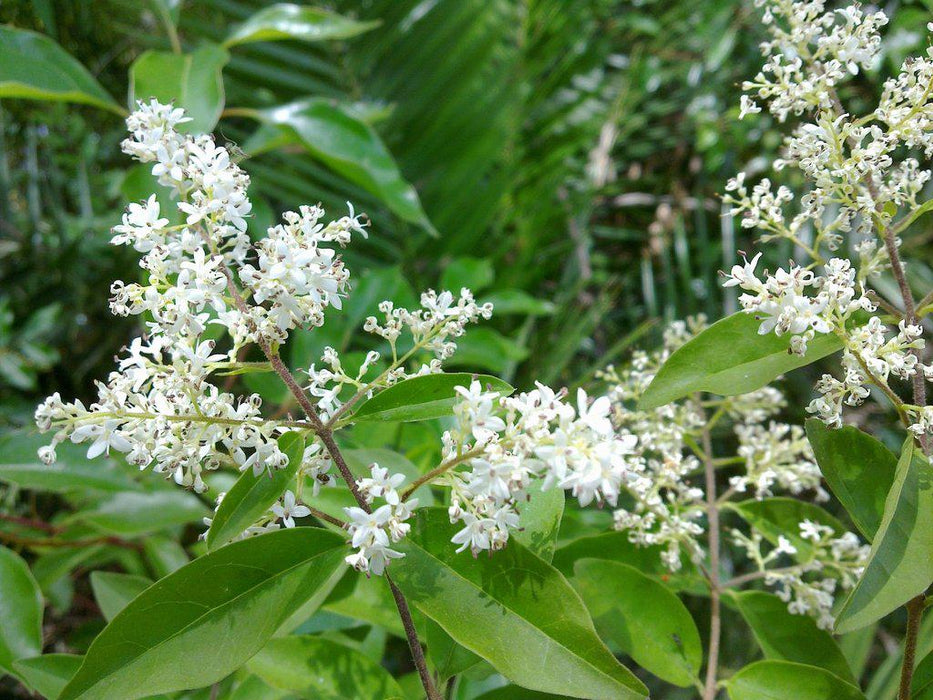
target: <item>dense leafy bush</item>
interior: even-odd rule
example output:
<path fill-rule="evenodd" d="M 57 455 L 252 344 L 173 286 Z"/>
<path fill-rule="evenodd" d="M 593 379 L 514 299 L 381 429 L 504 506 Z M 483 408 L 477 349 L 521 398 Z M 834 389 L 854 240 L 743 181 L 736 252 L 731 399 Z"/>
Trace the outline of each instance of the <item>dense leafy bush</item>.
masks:
<path fill-rule="evenodd" d="M 933 687 L 933 631 L 923 617 L 933 566 L 925 319 L 931 307 L 923 242 L 933 108 L 924 11 L 908 4 L 889 17 L 876 9 L 764 0 L 720 4 L 484 1 L 338 3 L 335 9 L 246 1 L 111 3 L 61 8 L 44 3 L 12 5 L 0 30 L 0 97 L 4 97 L 0 214 L 8 233 L 0 263 L 0 388 L 5 426 L 0 442 L 0 689 L 52 698 L 535 697 L 925 698 Z M 756 232 L 754 256 L 736 252 L 743 230 Z"/>

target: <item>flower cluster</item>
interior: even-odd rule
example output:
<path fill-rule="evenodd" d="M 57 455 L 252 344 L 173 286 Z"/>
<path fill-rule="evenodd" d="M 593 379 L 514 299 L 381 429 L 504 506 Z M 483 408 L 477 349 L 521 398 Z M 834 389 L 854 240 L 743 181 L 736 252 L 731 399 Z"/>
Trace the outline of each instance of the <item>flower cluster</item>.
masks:
<path fill-rule="evenodd" d="M 403 500 L 397 489 L 404 483 L 405 477 L 401 474 L 389 475 L 388 470 L 373 463 L 370 468 L 371 476 L 356 481 L 357 487 L 369 508 L 353 507 L 343 509 L 348 517 L 348 530 L 351 536 L 351 543 L 358 551 L 346 557 L 346 562 L 358 571 L 381 575 L 392 559 L 402 558 L 404 554 L 392 549 L 390 545 L 401 540 L 409 533 L 410 525 L 406 522 L 418 504 L 418 498 Z M 378 507 L 371 509 L 377 498 L 385 502 Z"/>
<path fill-rule="evenodd" d="M 858 406 L 869 394 L 869 386 L 876 386 L 899 405 L 901 415 L 910 418 L 910 429 L 921 436 L 931 431 L 928 406 L 903 405 L 889 379 L 920 380 L 933 378 L 933 368 L 921 363 L 922 329 L 911 303 L 905 302 L 905 313 L 894 312 L 897 328 L 877 314 L 884 295 L 868 288 L 889 268 L 898 279 L 901 295 L 910 295 L 899 254 L 900 234 L 929 208 L 919 198 L 932 173 L 921 167 L 915 153 L 933 154 L 933 48 L 923 57 L 906 59 L 897 75 L 886 81 L 878 107 L 860 117 L 846 112 L 837 90 L 846 79 L 876 64 L 881 46 L 879 30 L 888 22 L 883 13 L 863 11 L 858 5 L 827 13 L 821 0 L 796 1 L 758 0 L 773 38 L 762 46 L 767 62 L 761 74 L 744 85 L 755 96 L 743 98 L 742 115 L 758 112 L 764 104 L 781 122 L 792 112 L 803 120 L 785 140 L 783 156 L 774 163 L 776 169 L 795 168 L 807 179 L 808 187 L 791 216 L 794 194 L 784 185 L 775 191 L 767 178 L 749 188 L 743 172 L 729 182 L 724 200 L 743 218 L 743 226 L 759 230 L 762 240 L 784 237 L 812 260 L 807 266 L 794 265 L 758 276 L 755 269 L 761 254 L 732 269 L 724 284 L 744 290 L 739 300 L 744 310 L 762 320 L 758 332 L 791 335 L 791 351 L 803 355 L 814 337 L 832 333 L 844 342 L 840 376 L 824 375 L 816 386 L 821 395 L 810 404 L 809 410 L 831 426 L 841 425 L 843 406 Z M 851 259 L 838 254 L 848 249 Z"/>
<path fill-rule="evenodd" d="M 806 519 L 799 524 L 799 533 L 789 533 L 794 542 L 786 536 L 779 536 L 775 545 L 766 545 L 764 536 L 755 531 L 749 537 L 737 529 L 732 531 L 733 541 L 744 550 L 762 575 L 765 584 L 774 588 L 777 595 L 787 603 L 791 614 L 811 614 L 822 629 L 832 629 L 834 622 L 832 611 L 836 592 L 853 588 L 864 569 L 870 550 L 869 546 L 861 543 L 856 535 L 850 532 L 840 534 L 831 526 Z M 788 558 L 801 562 L 790 566 L 775 566 Z"/>
<path fill-rule="evenodd" d="M 385 323 L 381 326 L 375 317 L 367 317 L 363 330 L 374 334 L 388 342 L 391 355 L 391 364 L 384 368 L 383 354 L 375 350 L 368 352 L 358 369 L 348 372 L 343 366 L 338 353 L 334 348 L 326 347 L 322 355 L 320 368 L 313 365 L 306 371 L 309 381 L 307 391 L 318 400 L 316 405 L 321 415 L 328 418 L 341 414 L 352 406 L 344 402 L 349 395 L 354 401 L 371 397 L 377 391 L 409 378 L 442 371 L 442 362 L 451 356 L 456 349 L 455 339 L 463 335 L 468 324 L 491 318 L 492 304 L 477 304 L 469 289 L 463 287 L 456 299 L 449 290 L 438 294 L 431 289 L 421 295 L 421 308 L 413 311 L 396 307 L 390 300 L 379 303 L 379 310 L 385 314 Z M 423 351 L 433 354 L 434 358 L 413 368 L 407 367 L 407 362 Z M 402 353 L 399 341 L 402 335 L 411 345 Z M 373 378 L 374 369 L 383 368 Z"/>
<path fill-rule="evenodd" d="M 584 506 L 596 501 L 615 505 L 622 490 L 640 467 L 633 454 L 636 436 L 614 432 L 609 416 L 611 406 L 607 397 L 601 397 L 592 402 L 582 389 L 578 391 L 576 407 L 564 401 L 565 395 L 540 384 L 534 390 L 511 397 L 500 397 L 497 393 L 485 390 L 475 379 L 469 387 L 457 387 L 462 399 L 455 409 L 456 427 L 444 434 L 444 452 L 447 466 L 465 465 L 466 469 L 446 471 L 444 480 L 451 490 L 450 519 L 464 526 L 453 538 L 460 551 L 469 548 L 475 555 L 483 550 L 495 550 L 504 547 L 511 531 L 519 527 L 521 502 L 527 498 L 532 482 L 539 479 L 543 490 L 555 487 L 567 490 Z"/>
<path fill-rule="evenodd" d="M 809 491 L 817 501 L 829 497 L 822 487 L 820 473 L 803 430 L 775 419 L 787 403 L 779 390 L 769 387 L 734 397 L 697 396 L 651 410 L 639 410 L 634 407 L 670 354 L 706 325 L 700 318 L 672 324 L 666 331 L 662 348 L 652 353 L 636 351 L 628 368 L 609 368 L 599 376 L 608 384 L 616 430 L 639 436 L 635 454 L 641 467 L 626 484 L 627 504 L 614 510 L 615 528 L 627 532 L 633 544 L 655 547 L 664 566 L 675 573 L 682 569 L 686 558 L 701 567 L 708 556 L 706 539 L 709 508 L 725 509 L 736 496 L 761 501 L 782 492 L 800 496 Z M 787 567 L 778 559 L 782 555 L 795 557 L 798 553 L 791 540 L 808 538 L 813 526 L 806 521 L 799 524 L 800 531 L 777 536 L 767 556 L 760 549 L 775 533 L 758 531 L 752 524 L 750 536 L 736 535 L 736 541 L 746 548 L 757 547 L 755 560 L 765 584 L 776 587 L 793 613 L 812 613 L 820 620 L 826 620 L 834 590 L 851 588 L 868 552 L 853 533 L 821 534 L 820 545 L 807 546 L 806 557 Z M 703 478 L 705 469 L 736 470 L 728 478 L 728 490 L 714 495 L 712 506 Z M 735 449 L 728 458 L 711 455 L 711 429 L 718 427 L 721 442 L 724 424 L 729 422 Z M 819 583 L 810 581 L 819 575 Z"/>
<path fill-rule="evenodd" d="M 173 213 L 166 212 L 156 195 L 130 205 L 113 233 L 112 244 L 131 246 L 142 254 L 143 282 L 114 282 L 110 307 L 116 315 L 141 315 L 147 332 L 126 347 L 106 382 L 97 383 L 97 399 L 88 405 L 52 395 L 35 410 L 39 430 L 54 431 L 50 444 L 39 451 L 47 464 L 56 460 L 55 446 L 65 440 L 89 445 L 88 458 L 119 451 L 142 470 L 148 467 L 199 493 L 207 490 L 204 472 L 225 467 L 259 478 L 289 465 L 289 458 L 279 447 L 279 438 L 291 430 L 309 439 L 290 489 L 239 537 L 287 527 L 310 514 L 337 520 L 309 506 L 322 487 L 335 485 L 335 449 L 320 433 L 337 429 L 341 412 L 404 378 L 439 371 L 468 324 L 491 317 L 491 304 L 477 304 L 469 290 L 423 293 L 420 310 L 397 309 L 388 300 L 379 304 L 385 323 L 369 318 L 365 325 L 392 353 L 370 351 L 357 370 L 346 372 L 335 349 L 326 348 L 320 366 L 307 368 L 308 384 L 303 390 L 278 355 L 293 329 L 321 326 L 326 308 L 339 309 L 350 288 L 348 272 L 337 251 L 358 235 L 365 235 L 366 218 L 353 212 L 328 224 L 320 206 L 301 206 L 254 244 L 246 233 L 251 207 L 247 193 L 249 179 L 230 152 L 207 135 L 188 135 L 178 129 L 188 120 L 182 110 L 153 101 L 140 103 L 126 121 L 130 134 L 122 150 L 152 167 L 152 172 L 176 201 Z M 379 575 L 398 553 L 389 546 L 405 536 L 415 500 L 405 501 L 397 491 L 402 479 L 373 464 L 370 477 L 348 485 L 361 501 L 347 512 L 347 529 L 356 552 L 346 559 L 354 568 Z M 301 404 L 306 415 L 300 420 L 263 410 L 259 394 L 236 395 L 231 382 L 218 377 L 243 372 L 277 372 Z M 255 345 L 267 361 L 243 360 Z"/>

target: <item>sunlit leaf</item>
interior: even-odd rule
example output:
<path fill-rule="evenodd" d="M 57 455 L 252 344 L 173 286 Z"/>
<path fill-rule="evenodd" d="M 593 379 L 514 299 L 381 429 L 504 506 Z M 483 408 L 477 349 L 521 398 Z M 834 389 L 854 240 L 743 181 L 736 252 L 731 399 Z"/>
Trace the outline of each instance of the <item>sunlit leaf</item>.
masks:
<path fill-rule="evenodd" d="M 179 125 L 180 129 L 194 133 L 211 133 L 219 120 L 225 101 L 224 86 L 221 72 L 230 57 L 222 47 L 206 43 L 195 51 L 185 54 L 155 51 L 147 51 L 138 57 L 130 69 L 130 106 L 134 106 L 137 100 L 147 101 L 151 98 L 183 108 L 192 121 Z"/>
<path fill-rule="evenodd" d="M 672 353 L 639 401 L 639 408 L 645 410 L 661 406 L 698 391 L 730 396 L 744 394 L 760 388 L 781 375 L 793 369 L 804 366 L 841 349 L 843 343 L 833 334 L 820 334 L 810 342 L 805 357 L 790 353 L 790 334 L 779 337 L 772 333 L 762 335 L 757 332 L 760 322 L 751 314 L 738 312 L 713 324 Z"/>
<path fill-rule="evenodd" d="M 32 31 L 8 26 L 0 26 L 0 97 L 7 97 L 70 102 L 88 104 L 121 114 L 125 112 L 82 65 L 49 37 Z"/>
<path fill-rule="evenodd" d="M 294 611 L 319 594 L 336 573 L 343 574 L 344 540 L 340 535 L 317 528 L 293 528 L 276 531 L 231 544 L 203 556 L 152 585 L 122 610 L 94 641 L 80 669 L 61 695 L 62 700 L 81 698 L 99 700 L 127 700 L 153 694 L 202 687 L 224 678 L 256 653 Z"/>
<path fill-rule="evenodd" d="M 874 621 L 889 613 L 927 589 L 933 581 L 933 468 L 914 445 L 913 436 L 905 441 L 897 467 L 896 476 L 885 503 L 884 515 L 873 542 L 868 562 L 858 584 L 846 600 L 837 617 L 836 630 L 840 633 L 857 629 Z"/>
<path fill-rule="evenodd" d="M 290 39 L 309 42 L 351 38 L 363 33 L 379 25 L 377 21 L 360 22 L 316 7 L 302 6 L 289 3 L 279 3 L 264 8 L 250 17 L 233 31 L 223 44 L 228 47 L 251 42 Z"/>

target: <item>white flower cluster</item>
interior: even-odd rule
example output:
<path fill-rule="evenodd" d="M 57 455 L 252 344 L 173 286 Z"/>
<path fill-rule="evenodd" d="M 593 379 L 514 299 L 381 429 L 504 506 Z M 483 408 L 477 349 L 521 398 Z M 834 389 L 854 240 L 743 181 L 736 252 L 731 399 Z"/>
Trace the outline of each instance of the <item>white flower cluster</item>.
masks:
<path fill-rule="evenodd" d="M 830 105 L 832 88 L 846 77 L 874 65 L 881 43 L 878 30 L 889 21 L 882 11 L 865 14 L 857 4 L 834 12 L 826 12 L 824 0 L 755 0 L 756 7 L 764 7 L 763 21 L 770 31 L 772 39 L 762 44 L 762 53 L 769 59 L 755 79 L 744 84 L 743 89 L 754 91 L 760 100 L 767 101 L 773 114 L 783 122 L 790 113 L 799 115 L 810 108 Z M 743 101 L 743 111 L 753 113 L 761 110 L 749 97 Z"/>
<path fill-rule="evenodd" d="M 329 418 L 349 409 L 344 400 L 349 392 L 359 400 L 371 397 L 373 393 L 408 378 L 441 372 L 443 360 L 448 359 L 456 349 L 456 343 L 452 339 L 463 335 L 468 324 L 492 317 L 492 304 L 478 305 L 469 289 L 463 288 L 456 300 L 449 290 L 438 294 L 431 289 L 421 295 L 421 309 L 412 311 L 395 307 L 392 301 L 384 301 L 379 304 L 380 311 L 385 314 L 385 323 L 381 326 L 375 317 L 367 317 L 363 329 L 388 341 L 391 352 L 391 365 L 372 379 L 366 379 L 373 369 L 379 366 L 384 355 L 376 351 L 369 351 L 356 372 L 348 372 L 343 366 L 338 353 L 334 348 L 326 347 L 322 355 L 320 369 L 313 365 L 306 371 L 309 381 L 307 392 L 318 399 L 316 406 L 323 417 Z M 434 353 L 434 358 L 412 370 L 406 363 L 420 351 Z M 398 341 L 404 335 L 411 345 L 405 352 L 400 352 Z"/>
<path fill-rule="evenodd" d="M 686 557 L 700 567 L 708 557 L 706 537 L 709 502 L 704 482 L 705 460 L 716 470 L 736 470 L 728 479 L 729 488 L 716 496 L 715 507 L 724 513 L 731 499 L 746 496 L 760 501 L 781 492 L 799 496 L 810 491 L 818 502 L 829 497 L 821 485 L 820 473 L 803 430 L 775 419 L 787 404 L 781 392 L 771 386 L 735 397 L 694 396 L 684 401 L 645 411 L 633 409 L 670 354 L 706 326 L 704 317 L 674 323 L 666 330 L 663 347 L 652 353 L 636 351 L 628 368 L 609 368 L 599 375 L 609 386 L 608 394 L 615 408 L 613 416 L 618 431 L 639 436 L 635 453 L 641 466 L 626 483 L 626 505 L 614 511 L 615 528 L 626 531 L 634 544 L 657 547 L 661 561 L 672 573 L 682 569 Z M 761 546 L 772 533 L 760 533 L 753 526 L 749 537 L 736 535 L 736 541 L 746 547 L 757 547 L 754 558 L 766 583 L 777 587 L 793 613 L 812 613 L 824 621 L 836 586 L 849 589 L 855 582 L 854 566 L 862 564 L 867 553 L 853 533 L 840 533 L 834 538 L 823 537 L 798 565 L 777 567 L 781 555 L 795 556 L 798 552 L 791 544 L 797 533 L 784 533 L 770 553 L 761 555 Z M 728 440 L 724 424 L 728 423 L 737 448 L 728 458 L 705 453 L 703 434 L 718 428 L 717 442 Z M 809 539 L 814 527 L 808 522 L 799 524 L 803 539 Z M 819 572 L 819 582 L 810 581 Z M 818 598 L 814 589 L 824 591 Z"/>
<path fill-rule="evenodd" d="M 759 278 L 754 271 L 761 254 L 732 269 L 724 284 L 745 290 L 739 299 L 743 309 L 761 319 L 759 333 L 791 334 L 791 351 L 803 355 L 810 341 L 819 334 L 834 334 L 845 342 L 840 378 L 826 373 L 816 386 L 821 395 L 808 409 L 832 427 L 841 425 L 843 405 L 858 406 L 869 394 L 869 385 L 876 385 L 891 397 L 897 393 L 888 387 L 889 376 L 909 380 L 918 374 L 933 379 L 933 369 L 918 361 L 924 344 L 921 327 L 911 318 L 901 319 L 896 330 L 876 317 L 877 299 L 865 286 L 891 265 L 892 254 L 901 246 L 898 234 L 928 208 L 917 199 L 932 176 L 910 152 L 933 153 L 933 48 L 922 58 L 907 58 L 898 75 L 886 81 L 878 107 L 860 118 L 846 113 L 836 90 L 845 79 L 875 64 L 880 51 L 879 29 L 888 22 L 882 11 L 866 12 L 856 5 L 828 13 L 822 1 L 757 0 L 773 38 L 762 46 L 768 61 L 760 76 L 744 85 L 782 121 L 791 113 L 805 118 L 786 140 L 783 157 L 775 162 L 775 168 L 795 167 L 806 177 L 809 187 L 792 219 L 785 213 L 795 197 L 785 185 L 775 191 L 767 178 L 748 189 L 743 172 L 729 182 L 725 199 L 734 214 L 744 214 L 743 226 L 760 230 L 763 240 L 785 237 L 812 259 L 810 266 L 793 265 Z M 901 413 L 913 419 L 912 430 L 922 436 L 933 428 L 929 406 L 906 406 Z M 824 259 L 824 250 L 838 251 L 847 236 L 853 261 L 838 256 Z M 755 102 L 745 96 L 742 106 L 743 114 L 761 111 Z"/>
<path fill-rule="evenodd" d="M 821 474 L 813 456 L 811 447 L 802 427 L 771 421 L 767 422 L 735 424 L 734 431 L 738 441 L 737 455 L 745 460 L 745 473 L 730 477 L 729 482 L 731 488 L 739 494 L 752 490 L 756 499 L 761 499 L 772 495 L 775 486 L 797 496 L 805 490 L 814 491 L 816 501 L 827 501 L 830 495 L 821 487 Z"/>
<path fill-rule="evenodd" d="M 418 503 L 418 499 L 403 500 L 397 489 L 405 482 L 404 474 L 389 475 L 388 470 L 373 463 L 370 468 L 371 476 L 357 481 L 357 487 L 368 505 L 372 506 L 377 498 L 385 502 L 377 508 L 368 510 L 360 507 L 352 507 L 343 509 L 348 518 L 348 530 L 351 536 L 351 543 L 358 551 L 346 557 L 346 562 L 358 571 L 381 576 L 392 559 L 402 558 L 404 554 L 391 548 L 391 544 L 399 541 L 409 533 L 411 527 L 407 522 Z"/>
<path fill-rule="evenodd" d="M 620 493 L 639 467 L 633 455 L 636 436 L 614 432 L 609 416 L 611 407 L 608 398 L 602 397 L 591 403 L 583 389 L 578 391 L 576 407 L 564 402 L 564 395 L 538 383 L 536 390 L 502 399 L 497 393 L 485 390 L 475 379 L 469 388 L 457 387 L 462 399 L 455 409 L 456 427 L 444 434 L 444 452 L 447 463 L 468 465 L 468 470 L 449 471 L 443 476 L 451 489 L 450 519 L 464 526 L 452 539 L 461 551 L 469 548 L 475 556 L 482 550 L 498 550 L 506 545 L 511 531 L 520 526 L 520 504 L 527 496 L 532 481 L 540 478 L 542 490 L 555 487 L 567 490 L 584 506 L 594 501 L 615 505 Z"/>
<path fill-rule="evenodd" d="M 111 307 L 116 314 L 146 314 L 149 336 L 134 340 L 105 383 L 98 383 L 98 400 L 86 407 L 81 401 L 66 403 L 56 393 L 37 409 L 36 418 L 40 430 L 56 429 L 51 445 L 40 454 L 47 463 L 55 460 L 55 445 L 67 438 L 77 443 L 90 441 L 89 458 L 113 449 L 125 453 L 130 462 L 173 477 L 177 483 L 203 492 L 202 471 L 226 464 L 258 474 L 288 465 L 286 456 L 277 448 L 278 425 L 263 418 L 258 394 L 239 398 L 210 382 L 212 372 L 231 367 L 239 347 L 247 341 L 278 343 L 294 325 L 319 323 L 323 307 L 338 304 L 348 274 L 325 242 L 346 243 L 362 226 L 354 215 L 325 226 L 317 222 L 323 212 L 317 207 L 302 207 L 300 214 L 285 214 L 285 224 L 271 228 L 268 237 L 255 246 L 256 267 L 246 262 L 251 254 L 245 219 L 251 208 L 246 193 L 248 177 L 208 135 L 183 135 L 175 128 L 186 120 L 182 111 L 154 101 L 140 104 L 126 121 L 132 136 L 122 144 L 125 151 L 145 163 L 153 163 L 153 174 L 179 198 L 178 209 L 187 217 L 184 224 L 170 227 L 154 194 L 144 204 L 131 204 L 114 234 L 114 244 L 128 244 L 144 254 L 140 264 L 148 274 L 147 284 L 115 282 Z M 210 323 L 225 325 L 234 341 L 227 355 L 214 353 L 214 341 L 201 338 Z M 238 267 L 243 290 L 237 288 L 232 270 Z"/>
<path fill-rule="evenodd" d="M 821 628 L 831 630 L 835 621 L 832 610 L 837 590 L 847 590 L 854 587 L 864 568 L 870 552 L 870 547 L 861 543 L 853 532 L 837 533 L 833 527 L 806 519 L 800 523 L 795 539 L 801 543 L 795 546 L 786 536 L 779 536 L 776 543 L 764 552 L 765 541 L 761 534 L 753 531 L 750 537 L 735 529 L 732 533 L 734 543 L 743 548 L 762 574 L 766 585 L 774 587 L 777 595 L 788 604 L 788 609 L 792 614 L 812 615 Z M 773 566 L 781 563 L 782 556 L 794 558 L 802 563 L 789 566 Z"/>

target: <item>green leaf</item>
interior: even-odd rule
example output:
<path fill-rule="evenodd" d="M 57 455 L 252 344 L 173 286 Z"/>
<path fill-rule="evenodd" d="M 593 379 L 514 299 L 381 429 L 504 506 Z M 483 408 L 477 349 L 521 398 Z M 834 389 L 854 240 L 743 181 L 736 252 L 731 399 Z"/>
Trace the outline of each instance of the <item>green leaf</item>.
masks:
<path fill-rule="evenodd" d="M 398 421 L 403 422 L 427 420 L 451 415 L 453 408 L 461 398 L 454 388 L 458 386 L 469 387 L 474 379 L 479 381 L 485 390 L 498 392 L 505 397 L 515 391 L 509 384 L 493 376 L 464 373 L 443 373 L 414 377 L 400 382 L 382 391 L 363 403 L 351 417 L 352 422 L 369 421 Z"/>
<path fill-rule="evenodd" d="M 487 258 L 460 257 L 453 260 L 445 268 L 440 279 L 440 288 L 458 294 L 461 288 L 465 287 L 470 289 L 475 295 L 493 283 L 495 271 L 491 261 Z"/>
<path fill-rule="evenodd" d="M 81 522 L 92 525 L 110 533 L 125 536 L 134 536 L 200 521 L 209 512 L 206 506 L 193 495 L 179 489 L 150 492 L 125 492 L 119 493 L 98 504 L 92 509 L 78 512 L 68 518 L 68 522 Z"/>
<path fill-rule="evenodd" d="M 289 691 L 309 700 L 341 700 L 348 698 L 363 700 L 381 700 L 392 697 L 402 697 L 402 692 L 395 680 L 384 668 L 361 653 L 333 641 L 313 636 L 292 636 L 272 640 L 247 663 L 247 669 L 274 688 Z"/>
<path fill-rule="evenodd" d="M 286 468 L 275 470 L 271 476 L 265 473 L 258 477 L 250 470 L 245 471 L 225 496 L 214 516 L 207 534 L 207 546 L 212 549 L 223 545 L 241 534 L 271 507 L 280 497 L 294 479 L 303 457 L 305 442 L 303 436 L 295 432 L 289 432 L 278 439 L 279 449 L 290 459 Z"/>
<path fill-rule="evenodd" d="M 513 534 L 513 539 L 523 545 L 535 554 L 550 563 L 553 558 L 565 502 L 564 490 L 558 488 L 553 488 L 542 492 L 540 482 L 531 488 L 528 500 L 521 503 L 518 507 L 520 511 L 520 529 Z"/>
<path fill-rule="evenodd" d="M 558 571 L 514 541 L 491 556 L 473 557 L 467 552 L 457 553 L 450 539 L 459 527 L 450 523 L 445 509 L 418 510 L 410 535 L 398 545 L 407 555 L 393 565 L 393 577 L 411 602 L 427 616 L 436 621 L 456 642 L 490 662 L 497 670 L 512 681 L 533 690 L 567 694 L 583 698 L 635 698 L 647 695 L 644 686 L 614 658 L 597 636 L 580 597 Z"/>
<path fill-rule="evenodd" d="M 122 610 L 94 641 L 79 672 L 63 691 L 61 699 L 128 700 L 146 695 L 202 687 L 224 678 L 256 653 L 292 613 L 324 589 L 335 575 L 343 573 L 344 540 L 340 535 L 321 529 L 300 527 L 280 530 L 237 542 L 203 556 L 152 585 Z"/>
<path fill-rule="evenodd" d="M 88 104 L 120 114 L 125 112 L 82 65 L 49 37 L 35 32 L 8 26 L 0 26 L 0 97 L 7 97 L 70 102 Z"/>
<path fill-rule="evenodd" d="M 824 668 L 845 681 L 855 684 L 850 668 L 838 644 L 828 632 L 819 628 L 811 616 L 790 614 L 786 604 L 775 595 L 762 591 L 729 592 L 739 610 L 751 629 L 766 658 L 807 664 Z"/>
<path fill-rule="evenodd" d="M 800 523 L 806 520 L 831 527 L 838 537 L 848 531 L 843 524 L 823 509 L 814 504 L 787 497 L 775 497 L 759 500 L 751 499 L 743 502 L 727 504 L 729 508 L 737 512 L 768 541 L 775 544 L 781 535 L 785 536 L 797 550 L 796 558 L 803 563 L 812 560 L 814 551 L 812 542 L 800 536 Z"/>
<path fill-rule="evenodd" d="M 110 621 L 135 598 L 152 584 L 151 580 L 141 576 L 105 571 L 93 571 L 90 576 L 90 581 L 94 597 L 106 620 Z"/>
<path fill-rule="evenodd" d="M 143 542 L 143 548 L 146 560 L 157 578 L 162 578 L 184 566 L 189 562 L 189 557 L 182 546 L 174 540 L 163 536 L 149 536 Z"/>
<path fill-rule="evenodd" d="M 504 290 L 496 290 L 481 298 L 480 303 L 493 303 L 494 316 L 511 315 L 521 315 L 540 316 L 553 314 L 556 308 L 555 303 L 535 298 L 523 291 L 514 289 L 506 289 Z"/>
<path fill-rule="evenodd" d="M 846 682 L 822 668 L 783 661 L 768 661 L 754 663 L 743 668 L 725 683 L 731 700 L 824 700 L 864 700 L 865 697 L 857 687 Z"/>
<path fill-rule="evenodd" d="M 43 601 L 39 586 L 25 562 L 20 556 L 8 548 L 0 546 L 0 671 L 11 672 L 13 668 L 12 663 L 18 659 L 40 655 L 42 648 L 42 635 Z"/>
<path fill-rule="evenodd" d="M 290 39 L 311 42 L 352 38 L 376 27 L 381 23 L 377 21 L 359 22 L 322 9 L 286 3 L 280 3 L 265 8 L 250 17 L 233 31 L 224 43 L 226 47 L 252 42 Z"/>
<path fill-rule="evenodd" d="M 573 576 L 575 563 L 581 559 L 592 558 L 626 564 L 658 580 L 672 590 L 687 590 L 708 591 L 708 586 L 696 570 L 687 556 L 683 557 L 682 567 L 678 573 L 672 573 L 662 563 L 660 556 L 664 548 L 658 546 L 642 547 L 631 542 L 627 532 L 615 531 L 596 535 L 580 537 L 558 548 L 554 555 L 552 564 L 566 576 Z"/>
<path fill-rule="evenodd" d="M 425 618 L 425 622 L 423 627 L 428 657 L 441 680 L 445 681 L 475 665 L 482 660 L 479 656 L 460 645 L 435 622 L 429 618 Z"/>
<path fill-rule="evenodd" d="M 149 50 L 139 56 L 130 68 L 130 107 L 134 107 L 137 100 L 147 101 L 152 98 L 184 108 L 192 121 L 181 125 L 180 129 L 194 133 L 210 133 L 216 125 L 223 110 L 225 100 L 222 70 L 230 58 L 225 49 L 212 44 L 204 44 L 192 53 L 179 54 Z"/>
<path fill-rule="evenodd" d="M 424 212 L 414 187 L 404 179 L 394 159 L 375 130 L 356 116 L 350 108 L 324 98 L 310 98 L 258 112 L 260 120 L 277 126 L 307 150 L 309 154 L 348 180 L 380 198 L 390 210 L 403 219 L 421 226 L 433 234 L 437 234 Z M 248 153 L 253 151 L 249 141 L 244 148 Z"/>
<path fill-rule="evenodd" d="M 14 668 L 27 684 L 49 700 L 53 700 L 59 696 L 63 688 L 74 675 L 82 663 L 83 656 L 69 654 L 47 654 L 23 659 L 14 662 Z"/>
<path fill-rule="evenodd" d="M 46 436 L 17 431 L 6 434 L 0 440 L 0 481 L 14 484 L 24 489 L 62 493 L 77 491 L 121 491 L 132 490 L 137 487 L 128 475 L 128 470 L 120 469 L 113 460 L 86 460 L 86 447 L 67 443 L 59 445 L 56 450 L 58 458 L 54 464 L 46 465 L 37 459 L 37 449 L 49 442 Z"/>
<path fill-rule="evenodd" d="M 507 685 L 490 691 L 476 697 L 475 700 L 565 700 L 566 696 L 535 692 L 511 685 Z"/>
<path fill-rule="evenodd" d="M 820 334 L 810 342 L 806 355 L 802 357 L 789 352 L 791 335 L 779 337 L 773 333 L 758 335 L 759 321 L 751 314 L 738 312 L 713 324 L 672 353 L 641 398 L 638 405 L 640 410 L 657 408 L 697 391 L 702 391 L 728 396 L 744 394 L 761 388 L 777 377 L 793 369 L 804 366 L 841 349 L 843 343 L 833 334 Z"/>
<path fill-rule="evenodd" d="M 915 668 L 911 686 L 911 700 L 933 700 L 933 651 L 924 657 Z"/>
<path fill-rule="evenodd" d="M 528 357 L 530 350 L 514 340 L 491 328 L 480 327 L 457 339 L 457 349 L 453 356 L 446 362 L 447 366 L 474 368 L 497 373 L 504 373 L 511 363 L 519 362 Z"/>
<path fill-rule="evenodd" d="M 597 627 L 603 637 L 611 640 L 645 670 L 672 684 L 683 687 L 693 686 L 697 679 L 702 661 L 702 648 L 699 633 L 689 612 L 677 596 L 661 584 L 628 565 L 597 559 L 582 559 L 575 564 L 575 583 Z"/>
<path fill-rule="evenodd" d="M 837 617 L 836 630 L 840 633 L 857 629 L 881 618 L 925 590 L 933 581 L 933 467 L 915 448 L 912 436 L 905 441 L 898 464 L 896 476 L 885 503 L 884 515 L 873 542 L 867 565 L 856 587 L 846 600 Z"/>
<path fill-rule="evenodd" d="M 806 423 L 807 435 L 820 469 L 833 493 L 845 508 L 860 531 L 869 541 L 873 539 L 883 517 L 885 499 L 893 484 L 898 458 L 879 441 L 853 426 L 831 429 L 817 419 L 809 419 Z"/>

